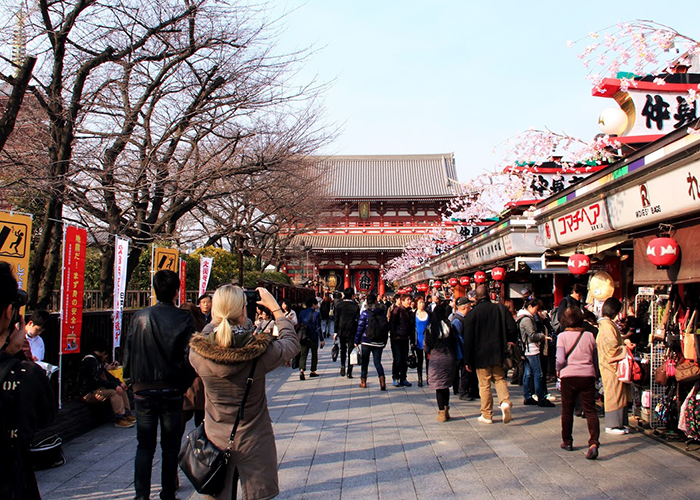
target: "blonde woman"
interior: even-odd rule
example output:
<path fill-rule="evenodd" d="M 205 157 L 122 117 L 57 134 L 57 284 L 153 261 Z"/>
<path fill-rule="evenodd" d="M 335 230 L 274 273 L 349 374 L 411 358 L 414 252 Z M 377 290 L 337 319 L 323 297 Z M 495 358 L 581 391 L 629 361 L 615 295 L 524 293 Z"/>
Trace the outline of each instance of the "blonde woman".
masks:
<path fill-rule="evenodd" d="M 292 323 L 285 316 L 274 297 L 265 288 L 257 288 L 262 299 L 257 303 L 269 309 L 279 329 L 279 338 L 273 342 L 270 334 L 256 331 L 246 315 L 246 296 L 240 286 L 224 285 L 214 293 L 212 308 L 212 322 L 199 334 L 194 335 L 190 343 L 190 362 L 202 379 L 205 387 L 205 428 L 207 436 L 219 449 L 225 449 L 237 415 L 253 360 L 258 359 L 249 395 L 245 406 L 244 417 L 237 430 L 228 469 L 225 488 L 216 498 L 230 500 L 233 486 L 234 468 L 238 468 L 244 498 L 266 499 L 275 497 L 279 493 L 277 467 L 277 455 L 273 431 L 267 405 L 265 389 L 265 374 L 282 365 L 300 351 L 300 344 Z"/>

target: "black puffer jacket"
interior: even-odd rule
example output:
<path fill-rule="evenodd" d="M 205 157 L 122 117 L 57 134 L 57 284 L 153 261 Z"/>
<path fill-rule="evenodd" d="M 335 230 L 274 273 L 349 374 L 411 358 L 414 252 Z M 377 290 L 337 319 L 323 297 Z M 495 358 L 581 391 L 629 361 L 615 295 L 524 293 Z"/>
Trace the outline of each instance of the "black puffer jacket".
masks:
<path fill-rule="evenodd" d="M 179 309 L 172 303 L 160 302 L 153 306 L 137 312 L 130 323 L 125 345 L 124 378 L 133 385 L 134 392 L 149 389 L 178 389 L 184 393 L 194 380 L 195 373 L 189 362 L 189 341 L 194 329 L 194 320 L 189 312 Z"/>

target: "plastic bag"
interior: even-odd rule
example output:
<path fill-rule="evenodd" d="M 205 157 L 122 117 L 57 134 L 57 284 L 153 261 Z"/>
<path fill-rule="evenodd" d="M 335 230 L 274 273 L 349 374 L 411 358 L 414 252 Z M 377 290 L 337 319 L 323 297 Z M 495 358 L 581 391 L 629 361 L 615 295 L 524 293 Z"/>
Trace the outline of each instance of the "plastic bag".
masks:
<path fill-rule="evenodd" d="M 361 351 L 357 345 L 352 351 L 350 354 L 350 364 L 353 365 L 360 365 L 361 363 Z"/>

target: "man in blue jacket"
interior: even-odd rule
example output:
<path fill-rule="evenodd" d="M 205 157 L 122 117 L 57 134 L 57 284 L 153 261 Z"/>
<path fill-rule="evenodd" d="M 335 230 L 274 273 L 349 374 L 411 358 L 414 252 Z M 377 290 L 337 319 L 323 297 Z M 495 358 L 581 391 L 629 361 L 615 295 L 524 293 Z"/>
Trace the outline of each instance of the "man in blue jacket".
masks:
<path fill-rule="evenodd" d="M 312 355 L 311 360 L 311 370 L 310 377 L 318 377 L 317 369 L 319 341 L 321 349 L 325 345 L 321 328 L 321 322 L 320 315 L 317 310 L 317 299 L 313 297 L 307 300 L 305 304 L 305 308 L 299 313 L 298 317 L 300 336 L 301 349 L 300 364 L 300 380 L 305 380 L 305 376 L 306 364 L 309 351 Z"/>

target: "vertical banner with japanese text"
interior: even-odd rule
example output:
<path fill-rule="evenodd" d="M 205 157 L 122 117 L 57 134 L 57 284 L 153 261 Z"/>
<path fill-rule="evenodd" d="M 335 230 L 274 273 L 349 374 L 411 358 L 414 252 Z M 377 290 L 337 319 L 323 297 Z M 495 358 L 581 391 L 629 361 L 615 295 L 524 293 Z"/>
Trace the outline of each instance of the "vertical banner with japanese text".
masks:
<path fill-rule="evenodd" d="M 153 252 L 152 269 L 152 276 L 157 272 L 161 270 L 169 270 L 177 273 L 179 265 L 179 251 L 176 249 L 161 247 L 156 247 Z M 152 305 L 155 305 L 156 301 L 155 292 L 152 290 Z"/>
<path fill-rule="evenodd" d="M 115 236 L 115 243 L 114 281 L 113 320 L 113 349 L 121 345 L 123 312 L 124 306 L 126 288 L 127 268 L 127 264 L 129 249 L 129 241 Z"/>
<path fill-rule="evenodd" d="M 8 262 L 12 268 L 14 275 L 18 282 L 19 288 L 26 291 L 32 226 L 32 219 L 31 215 L 11 212 L 0 211 L 0 260 Z M 24 314 L 24 307 L 21 313 Z"/>
<path fill-rule="evenodd" d="M 79 353 L 82 324 L 84 281 L 85 254 L 87 234 L 86 229 L 73 226 L 67 226 L 64 237 L 61 310 L 61 335 L 60 354 Z"/>
<path fill-rule="evenodd" d="M 179 274 L 180 280 L 180 292 L 179 290 L 180 298 L 180 306 L 186 302 L 186 261 L 181 258 L 180 261 L 180 270 Z"/>
<path fill-rule="evenodd" d="M 213 263 L 213 257 L 201 257 L 200 264 L 200 273 L 199 298 L 206 293 L 208 283 L 210 276 Z"/>

